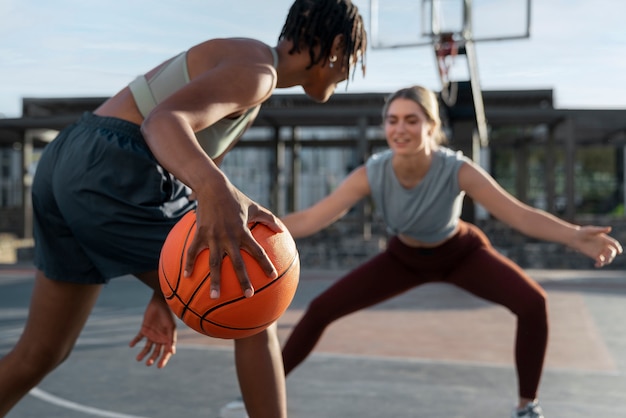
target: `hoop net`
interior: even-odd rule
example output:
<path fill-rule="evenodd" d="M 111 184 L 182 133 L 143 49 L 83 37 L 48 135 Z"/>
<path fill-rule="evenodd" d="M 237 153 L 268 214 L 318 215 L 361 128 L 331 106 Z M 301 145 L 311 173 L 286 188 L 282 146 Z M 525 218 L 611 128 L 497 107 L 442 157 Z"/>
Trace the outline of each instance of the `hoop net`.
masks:
<path fill-rule="evenodd" d="M 444 101 L 448 106 L 453 106 L 457 99 L 458 91 L 458 87 L 457 83 L 452 81 L 450 77 L 450 71 L 458 54 L 459 44 L 454 37 L 454 33 L 449 32 L 440 34 L 433 44 L 438 65 L 438 69 L 442 86 L 441 96 Z"/>

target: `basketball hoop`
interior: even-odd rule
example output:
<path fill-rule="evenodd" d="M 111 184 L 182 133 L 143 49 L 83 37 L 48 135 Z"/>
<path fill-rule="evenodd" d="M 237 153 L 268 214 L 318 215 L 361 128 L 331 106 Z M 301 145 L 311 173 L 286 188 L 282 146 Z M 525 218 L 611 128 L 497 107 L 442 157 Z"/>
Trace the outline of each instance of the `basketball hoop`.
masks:
<path fill-rule="evenodd" d="M 434 43 L 435 52 L 438 64 L 438 68 L 442 85 L 441 95 L 444 102 L 449 106 L 453 106 L 457 100 L 458 90 L 458 86 L 456 82 L 451 81 L 450 76 L 450 70 L 454 63 L 455 58 L 458 54 L 459 46 L 457 42 L 454 38 L 454 33 L 450 32 L 446 32 L 439 35 Z"/>

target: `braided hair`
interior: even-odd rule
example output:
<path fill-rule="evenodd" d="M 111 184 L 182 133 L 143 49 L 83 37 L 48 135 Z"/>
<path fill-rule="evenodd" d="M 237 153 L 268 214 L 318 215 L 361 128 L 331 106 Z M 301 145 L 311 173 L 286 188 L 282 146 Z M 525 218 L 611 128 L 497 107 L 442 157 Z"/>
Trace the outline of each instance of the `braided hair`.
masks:
<path fill-rule="evenodd" d="M 367 43 L 367 36 L 362 18 L 356 6 L 352 4 L 351 0 L 295 0 L 289 11 L 286 21 L 279 36 L 279 41 L 284 39 L 292 41 L 293 46 L 289 53 L 300 52 L 301 45 L 308 47 L 311 61 L 307 69 L 329 57 L 334 39 L 338 35 L 343 35 L 345 44 L 344 65 L 347 70 L 346 78 L 349 78 L 351 69 L 361 62 L 361 70 L 365 75 L 365 54 Z M 317 56 L 314 47 L 319 45 Z"/>

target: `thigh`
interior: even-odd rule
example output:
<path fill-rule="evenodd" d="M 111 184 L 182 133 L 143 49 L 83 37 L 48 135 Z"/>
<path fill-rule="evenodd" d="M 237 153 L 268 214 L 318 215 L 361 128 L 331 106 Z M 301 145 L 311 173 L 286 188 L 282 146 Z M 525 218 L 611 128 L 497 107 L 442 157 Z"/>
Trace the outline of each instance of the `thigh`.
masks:
<path fill-rule="evenodd" d="M 539 284 L 525 273 L 523 269 L 509 259 L 497 252 L 493 247 L 486 246 L 478 249 L 472 253 L 456 268 L 454 273 L 449 277 L 450 282 L 464 289 L 477 296 L 489 301 L 505 306 L 515 313 L 519 313 L 528 307 L 534 306 L 531 302 L 536 301 L 544 303 L 546 298 L 546 293 Z"/>
<path fill-rule="evenodd" d="M 107 278 L 153 270 L 157 269 L 160 250 L 169 231 L 181 216 L 196 205 L 188 199 L 185 187 L 157 164 L 148 150 L 139 146 L 140 139 L 126 136 L 112 128 L 93 140 L 88 150 L 83 150 L 83 158 L 68 156 L 63 166 L 64 176 L 57 174 L 53 185 L 59 206 L 71 229 L 72 236 L 78 241 L 86 254 L 103 276 Z"/>
<path fill-rule="evenodd" d="M 133 275 L 150 288 L 156 291 L 161 292 L 160 281 L 158 271 L 149 271 L 147 272 L 137 273 Z"/>
<path fill-rule="evenodd" d="M 72 282 L 95 283 L 104 283 L 105 280 L 89 258 L 72 232 L 66 218 L 58 205 L 59 199 L 55 194 L 53 180 L 60 170 L 57 164 L 59 157 L 63 152 L 65 143 L 73 135 L 76 126 L 67 127 L 52 143 L 47 145 L 39 161 L 32 186 L 33 228 L 35 243 L 34 263 L 48 278 Z"/>
<path fill-rule="evenodd" d="M 39 176 L 35 190 L 37 222 L 37 239 L 40 244 L 42 257 L 45 261 L 46 274 L 53 278 L 79 282 L 88 274 L 94 277 L 88 282 L 104 282 L 114 277 L 157 269 L 160 250 L 169 231 L 181 216 L 196 205 L 188 199 L 188 188 L 157 163 L 143 139 L 138 126 L 119 119 L 98 117 L 87 113 L 76 127 L 54 140 L 44 156 L 48 175 Z M 63 262 L 76 253 L 86 262 L 78 265 Z"/>
<path fill-rule="evenodd" d="M 396 296 L 422 283 L 417 277 L 415 273 L 396 260 L 387 250 L 357 268 L 344 276 L 315 299 L 312 303 L 327 311 L 331 317 L 340 317 L 367 308 Z"/>
<path fill-rule="evenodd" d="M 42 347 L 51 351 L 69 353 L 81 332 L 103 286 L 62 282 L 49 279 L 41 271 L 37 271 L 35 282 L 30 304 L 28 319 L 18 346 L 28 349 Z"/>

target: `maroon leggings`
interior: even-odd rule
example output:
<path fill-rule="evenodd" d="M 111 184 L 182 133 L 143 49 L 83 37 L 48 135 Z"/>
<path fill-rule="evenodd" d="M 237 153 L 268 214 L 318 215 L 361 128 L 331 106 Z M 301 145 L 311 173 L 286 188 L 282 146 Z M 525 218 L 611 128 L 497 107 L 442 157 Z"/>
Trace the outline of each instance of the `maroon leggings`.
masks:
<path fill-rule="evenodd" d="M 513 262 L 495 251 L 488 239 L 477 227 L 461 221 L 459 232 L 443 244 L 433 249 L 413 248 L 405 245 L 396 237 L 391 239 L 386 250 L 346 275 L 313 300 L 302 318 L 295 327 L 283 349 L 285 373 L 289 373 L 303 361 L 314 348 L 326 327 L 339 318 L 389 299 L 419 285 L 430 282 L 446 282 L 457 286 L 481 298 L 504 306 L 517 316 L 517 327 L 515 353 L 520 397 L 534 399 L 537 395 L 547 344 L 548 333 L 547 296 L 544 290 Z"/>

